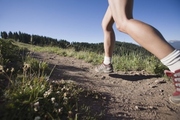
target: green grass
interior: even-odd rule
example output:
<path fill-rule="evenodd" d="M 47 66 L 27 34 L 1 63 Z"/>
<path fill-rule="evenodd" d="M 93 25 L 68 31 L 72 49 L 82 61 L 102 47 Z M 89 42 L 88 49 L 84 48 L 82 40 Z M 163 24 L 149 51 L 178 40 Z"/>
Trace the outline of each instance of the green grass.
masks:
<path fill-rule="evenodd" d="M 118 71 L 139 71 L 144 70 L 149 73 L 151 74 L 155 74 L 163 76 L 164 75 L 163 70 L 166 69 L 167 69 L 155 56 L 151 55 L 147 56 L 142 54 L 143 53 L 137 53 L 134 52 L 120 56 L 118 55 L 114 55 L 113 58 L 113 65 L 115 70 Z M 20 46 L 26 46 L 32 51 L 45 52 L 54 53 L 61 56 L 69 57 L 73 57 L 79 59 L 85 60 L 85 61 L 94 64 L 92 65 L 97 65 L 102 63 L 103 59 L 103 54 L 98 54 L 94 52 L 84 51 L 80 51 L 78 52 L 73 49 L 64 49 L 56 47 L 41 47 L 37 46 L 29 47 L 28 46 L 31 46 L 26 44 L 25 45 L 23 43 L 19 43 Z"/>
<path fill-rule="evenodd" d="M 0 50 L 0 98 L 1 102 L 0 109 L 0 119 L 5 120 L 10 120 L 15 119 L 22 120 L 26 119 L 30 120 L 35 119 L 55 119 L 59 120 L 63 119 L 72 120 L 84 119 L 93 120 L 100 119 L 103 115 L 103 110 L 98 113 L 94 114 L 94 111 L 91 111 L 91 106 L 84 103 L 79 104 L 79 101 L 82 101 L 84 99 L 96 100 L 101 101 L 102 99 L 101 95 L 98 93 L 90 91 L 86 91 L 72 82 L 66 82 L 62 80 L 49 82 L 49 77 L 54 69 L 50 69 L 46 61 L 39 61 L 27 55 L 26 56 L 27 48 L 32 52 L 47 52 L 56 54 L 62 56 L 68 57 L 72 57 L 84 60 L 95 65 L 102 63 L 103 55 L 95 53 L 96 52 L 80 51 L 78 52 L 73 49 L 64 49 L 56 47 L 40 47 L 22 43 L 14 42 L 5 41 L 1 43 Z M 129 53 L 131 54 L 121 56 L 113 55 L 113 63 L 115 70 L 129 71 L 132 70 L 144 70 L 150 73 L 154 74 L 158 74 L 162 75 L 163 70 L 167 67 L 162 65 L 158 59 L 153 56 L 144 56 L 140 53 Z M 15 70 L 13 67 L 13 63 L 18 63 Z M 26 55 L 21 58 L 18 56 L 22 54 Z M 19 62 L 15 62 L 15 57 Z M 14 61 L 10 60 L 13 58 Z M 7 51 L 10 50 L 10 52 Z"/>
<path fill-rule="evenodd" d="M 70 81 L 58 80 L 60 81 L 49 81 L 49 77 L 51 73 L 52 73 L 54 69 L 50 69 L 45 61 L 39 61 L 35 59 L 28 56 L 22 57 L 24 62 L 18 73 L 12 68 L 5 67 L 6 65 L 4 61 L 5 59 L 11 60 L 10 58 L 0 59 L 0 101 L 1 102 L 0 109 L 0 120 L 31 120 L 35 119 L 36 120 L 40 119 L 55 120 L 53 119 L 60 120 L 73 120 L 84 119 L 95 120 L 101 118 L 102 112 L 94 114 L 94 111 L 91 111 L 91 106 L 86 104 L 79 103 L 79 101 L 83 101 L 86 97 L 90 96 L 89 99 L 94 99 L 92 96 L 101 96 L 97 93 L 94 93 L 90 91 L 85 90 L 79 86 Z M 61 54 L 66 56 L 67 51 L 63 51 L 61 52 L 57 52 L 57 54 Z M 30 46 L 30 48 L 42 50 L 42 48 L 40 47 L 34 47 Z M 5 54 L 1 52 L 4 48 L 0 49 L 0 56 L 4 57 L 2 56 Z M 49 46 L 44 48 L 43 50 L 50 50 Z M 26 47 L 29 45 L 17 43 Z M 5 43 L 12 44 L 7 41 L 1 45 L 7 44 Z M 57 48 L 53 48 L 51 52 L 58 49 Z M 17 53 L 17 47 L 13 53 Z M 97 101 L 102 99 L 99 97 L 98 97 Z M 24 50 L 26 48 L 18 48 Z M 9 46 L 6 46 L 7 51 Z M 15 77 L 12 75 L 16 74 Z M 11 49 L 12 51 L 15 49 Z"/>

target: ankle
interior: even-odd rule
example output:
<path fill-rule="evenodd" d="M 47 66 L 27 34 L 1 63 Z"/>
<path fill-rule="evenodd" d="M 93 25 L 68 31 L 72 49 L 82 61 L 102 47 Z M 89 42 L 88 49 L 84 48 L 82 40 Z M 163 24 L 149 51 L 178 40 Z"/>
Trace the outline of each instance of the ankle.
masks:
<path fill-rule="evenodd" d="M 112 64 L 111 63 L 111 59 L 113 58 L 105 56 L 104 55 L 104 59 L 103 63 L 106 65 Z"/>

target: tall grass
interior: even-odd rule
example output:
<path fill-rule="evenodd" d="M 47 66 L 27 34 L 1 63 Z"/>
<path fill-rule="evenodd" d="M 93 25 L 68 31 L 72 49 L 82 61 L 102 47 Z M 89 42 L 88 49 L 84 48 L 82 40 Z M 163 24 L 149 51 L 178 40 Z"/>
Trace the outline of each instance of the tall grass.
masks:
<path fill-rule="evenodd" d="M 46 120 L 74 120 L 90 118 L 92 120 L 96 120 L 96 117 L 100 118 L 99 113 L 97 116 L 93 116 L 89 106 L 84 104 L 79 104 L 79 99 L 85 97 L 81 95 L 94 96 L 92 92 L 86 91 L 72 82 L 70 81 L 58 80 L 60 81 L 49 81 L 49 77 L 51 73 L 52 73 L 54 69 L 49 69 L 48 64 L 44 61 L 39 61 L 35 59 L 28 56 L 23 57 L 24 63 L 21 69 L 22 73 L 18 72 L 18 76 L 17 74 L 16 77 L 12 77 L 11 74 L 14 74 L 14 69 L 9 70 L 9 68 L 4 68 L 5 64 L 0 64 L 0 84 L 9 83 L 4 86 L 0 86 L 0 119 L 3 120 L 41 120 L 39 119 Z M 41 47 L 35 47 L 35 49 L 39 49 Z M 3 60 L 0 60 L 0 63 L 3 63 Z M 0 52 L 0 56 L 4 56 Z M 48 47 L 45 49 L 49 51 Z M 66 51 L 62 54 L 65 55 Z M 33 46 L 29 48 L 34 48 Z M 57 53 L 60 54 L 62 53 Z"/>
<path fill-rule="evenodd" d="M 163 75 L 163 70 L 166 69 L 167 69 L 155 56 L 151 55 L 147 56 L 148 55 L 143 55 L 143 53 L 131 52 L 132 53 L 121 55 L 123 56 L 115 55 L 113 57 L 113 65 L 115 70 L 117 71 L 121 70 L 122 71 L 139 71 L 144 70 L 149 73 L 152 74 Z M 54 53 L 61 56 L 73 57 L 79 59 L 85 60 L 85 61 L 94 64 L 92 65 L 97 65 L 102 63 L 104 54 L 99 54 L 94 52 L 84 51 L 80 51 L 78 52 L 73 49 L 64 49 L 56 47 L 44 47 L 34 46 L 33 49 L 35 51 L 43 52 L 47 52 Z M 122 52 L 124 51 L 119 51 Z"/>

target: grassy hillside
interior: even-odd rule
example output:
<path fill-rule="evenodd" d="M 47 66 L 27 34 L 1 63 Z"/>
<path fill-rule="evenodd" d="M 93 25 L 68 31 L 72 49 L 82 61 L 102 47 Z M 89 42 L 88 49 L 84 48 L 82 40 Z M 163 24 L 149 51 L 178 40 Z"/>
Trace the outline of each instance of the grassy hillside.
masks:
<path fill-rule="evenodd" d="M 44 61 L 39 61 L 27 55 L 28 51 L 35 52 L 48 52 L 56 54 L 61 56 L 74 57 L 80 59 L 82 59 L 95 65 L 100 64 L 103 59 L 103 52 L 97 52 L 91 48 L 85 47 L 77 50 L 76 48 L 72 46 L 68 48 L 64 49 L 64 48 L 50 46 L 42 47 L 6 39 L 0 39 L 0 104 L 0 119 L 23 119 L 66 119 L 70 120 L 87 119 L 97 120 L 100 119 L 103 113 L 92 114 L 90 107 L 84 104 L 78 104 L 78 102 L 82 97 L 82 100 L 85 96 L 89 99 L 95 96 L 101 101 L 101 95 L 97 93 L 91 91 L 87 91 L 74 84 L 70 82 L 60 81 L 48 81 L 48 79 L 53 70 L 54 69 L 49 69 L 48 64 Z M 161 74 L 164 69 L 164 67 L 153 55 L 144 53 L 148 51 L 144 51 L 141 47 L 135 45 L 124 43 L 118 43 L 117 47 L 119 47 L 115 49 L 121 49 L 114 55 L 113 60 L 115 70 L 121 70 L 125 71 L 134 70 L 145 70 L 150 73 Z M 133 49 L 125 49 L 129 47 Z"/>
<path fill-rule="evenodd" d="M 116 42 L 116 46 L 114 52 L 113 61 L 114 69 L 117 71 L 121 70 L 122 71 L 139 71 L 144 70 L 149 73 L 152 74 L 164 75 L 163 74 L 163 70 L 167 68 L 153 55 L 140 46 L 136 45 L 130 43 Z M 94 64 L 92 65 L 97 65 L 101 63 L 102 63 L 104 55 L 103 48 L 103 44 L 101 43 L 97 44 L 81 43 L 72 44 L 71 47 L 65 49 L 60 47 L 44 46 L 44 47 L 27 44 L 22 43 L 18 42 L 14 42 L 19 46 L 25 48 L 27 48 L 32 51 L 47 52 L 54 53 L 63 56 L 74 57 L 76 58 L 86 60 L 84 61 Z M 78 46 L 78 51 L 77 49 Z"/>
<path fill-rule="evenodd" d="M 30 48 L 30 50 L 41 50 L 43 47 L 37 47 L 26 44 L 19 43 L 12 40 L 7 40 L 0 39 L 0 120 L 25 120 L 23 119 L 31 120 L 36 120 L 43 119 L 41 120 L 58 119 L 56 120 L 64 119 L 68 120 L 89 119 L 95 120 L 100 118 L 102 113 L 97 113 L 97 115 L 92 115 L 91 111 L 88 105 L 84 104 L 79 104 L 78 102 L 85 97 L 92 96 L 88 98 L 95 96 L 99 96 L 99 93 L 94 93 L 90 91 L 85 90 L 71 82 L 66 82 L 62 80 L 58 81 L 49 81 L 49 77 L 53 70 L 54 69 L 49 69 L 48 64 L 44 61 L 39 61 L 27 55 L 28 51 L 26 48 Z M 47 49 L 46 47 L 42 49 Z"/>

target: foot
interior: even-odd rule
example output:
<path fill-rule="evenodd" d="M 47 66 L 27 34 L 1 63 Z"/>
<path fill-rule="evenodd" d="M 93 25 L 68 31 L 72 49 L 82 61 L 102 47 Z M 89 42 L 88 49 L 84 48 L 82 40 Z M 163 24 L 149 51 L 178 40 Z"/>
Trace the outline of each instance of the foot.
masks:
<path fill-rule="evenodd" d="M 177 105 L 180 105 L 180 68 L 178 71 L 177 69 L 174 73 L 170 71 L 165 70 L 165 74 L 169 77 L 171 77 L 171 79 L 172 79 L 176 90 L 170 98 L 169 97 L 170 102 L 171 102 Z"/>
<path fill-rule="evenodd" d="M 113 68 L 112 64 L 105 65 L 103 62 L 102 64 L 101 64 L 95 68 L 95 71 L 101 73 L 112 73 L 113 72 Z"/>

